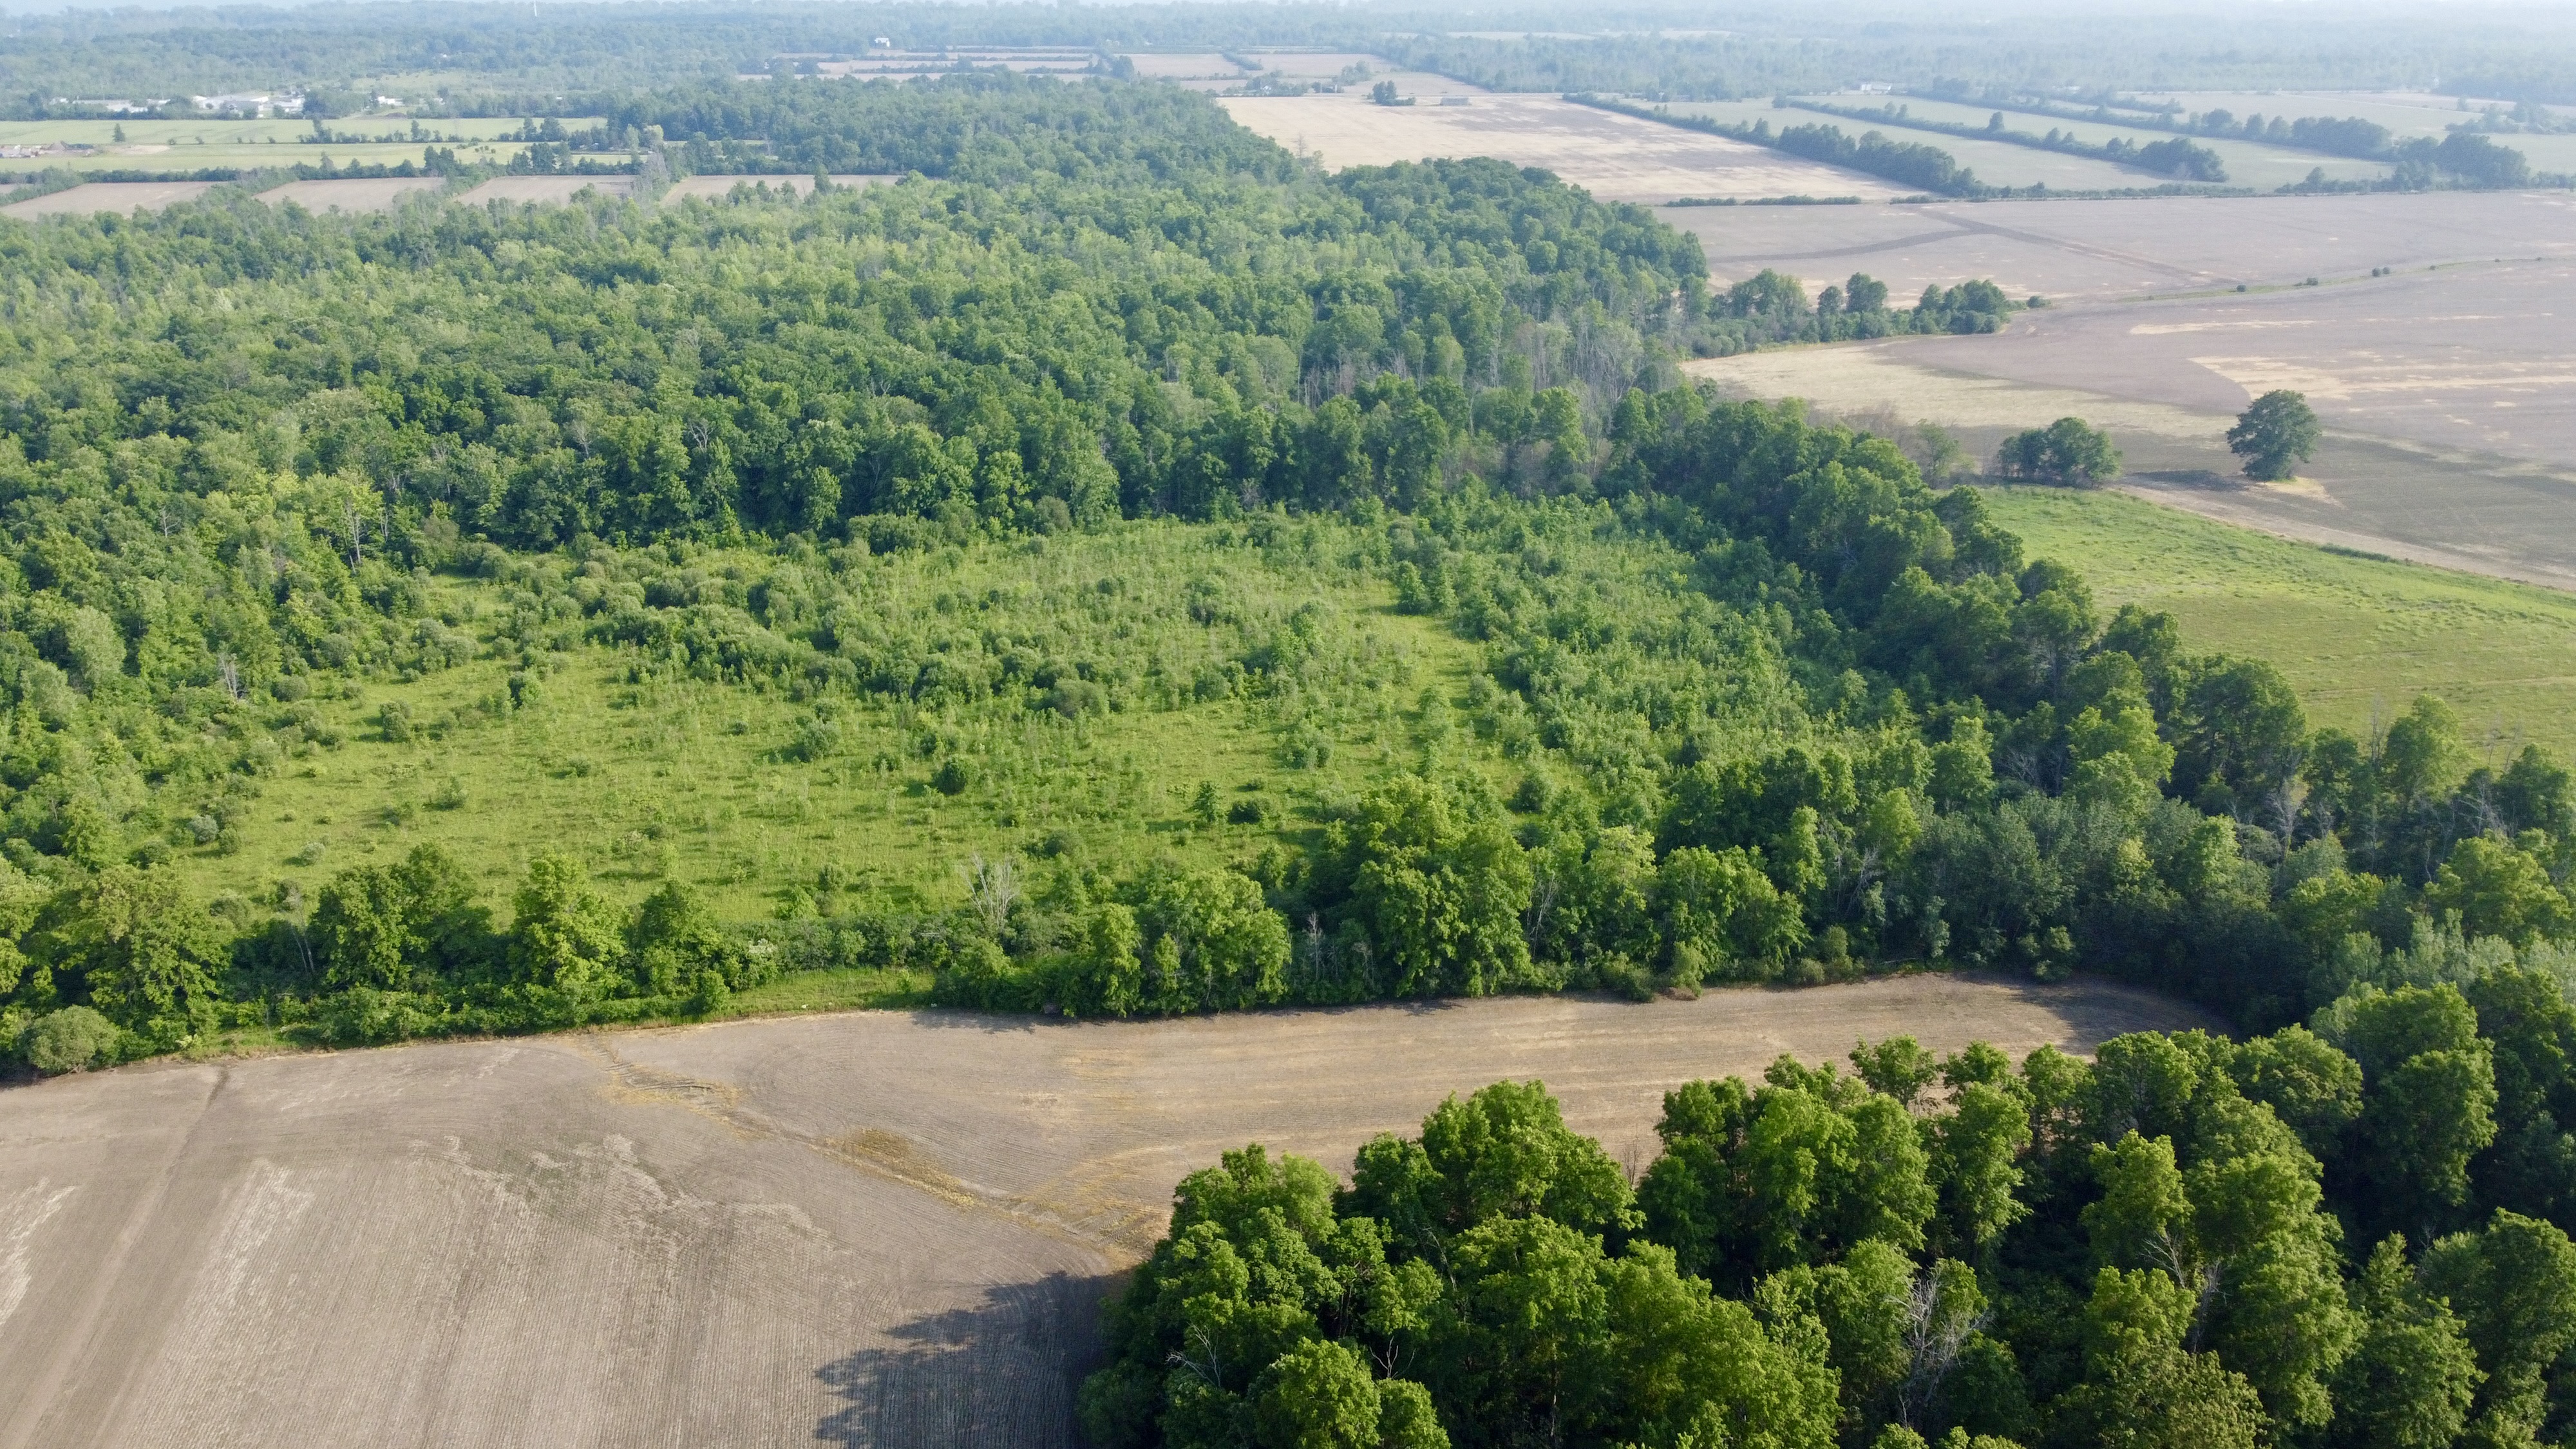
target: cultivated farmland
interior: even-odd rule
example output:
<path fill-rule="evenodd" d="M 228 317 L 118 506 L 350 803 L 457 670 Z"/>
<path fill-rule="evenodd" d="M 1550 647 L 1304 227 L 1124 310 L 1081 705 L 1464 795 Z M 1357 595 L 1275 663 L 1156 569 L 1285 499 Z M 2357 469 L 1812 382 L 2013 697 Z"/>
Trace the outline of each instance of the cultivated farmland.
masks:
<path fill-rule="evenodd" d="M 1857 1037 L 1912 1032 L 1938 1051 L 1985 1038 L 2018 1054 L 2046 1041 L 2083 1051 L 2113 1032 L 2201 1025 L 2186 1009 L 2120 988 L 1924 976 L 1794 992 L 1728 991 L 1648 1006 L 1542 998 L 1080 1026 L 940 1013 L 819 1016 L 679 1031 L 462 1044 L 130 1070 L 0 1093 L 0 1444 L 266 1445 L 851 1443 L 901 1445 L 1070 1443 L 1070 1393 L 1093 1350 L 1095 1305 L 1158 1232 L 1176 1179 L 1251 1138 L 1341 1169 L 1373 1132 L 1412 1128 L 1443 1097 L 1504 1077 L 1546 1079 L 1570 1122 L 1637 1169 L 1649 1158 L 1661 1091 L 1693 1076 L 1754 1072 L 1778 1053 L 1837 1059 Z"/>
<path fill-rule="evenodd" d="M 1774 108 L 1768 101 L 1674 102 L 1667 107 L 1674 115 L 1705 118 L 1733 126 L 1765 121 L 1775 130 L 1798 125 L 1827 123 L 1855 135 L 1876 129 L 1899 141 L 1924 143 L 1946 151 L 1987 185 L 2026 188 L 2039 183 L 2053 189 L 2074 191 L 2152 188 L 2167 179 L 2097 159 L 1992 141 L 1930 134 L 1902 127 L 1864 124 L 1799 110 Z"/>
<path fill-rule="evenodd" d="M 2190 139 L 2218 155 L 2226 168 L 2227 184 L 2261 190 L 2302 182 L 2318 171 L 2335 181 L 2373 179 L 2388 174 L 2386 164 L 2245 140 L 2196 136 Z M 2043 135 L 2052 128 L 2088 145 L 2103 145 L 2118 137 L 2140 146 L 2165 139 L 2172 133 L 2153 128 L 2083 120 L 2073 120 L 2008 111 L 2004 112 L 2009 129 Z M 1908 97 L 1900 103 L 1914 116 L 1944 124 L 1987 125 L 1995 111 L 1988 107 Z M 1911 136 L 1939 146 L 1936 133 L 1917 132 Z M 1851 97 L 1827 97 L 1828 103 L 1849 104 Z M 1908 134 L 1903 127 L 1890 127 L 1891 134 Z M 1841 121 L 1847 129 L 1856 123 Z"/>
<path fill-rule="evenodd" d="M 2576 476 L 2564 465 L 2576 426 L 2565 383 L 2576 367 L 2548 297 L 2571 279 L 2565 263 L 2527 264 L 2402 275 L 2348 286 L 2023 315 L 2003 336 L 1906 340 L 1709 360 L 1688 369 L 1742 395 L 1805 398 L 1830 411 L 1897 422 L 1929 420 L 1960 430 L 1972 449 L 1988 451 L 2004 433 L 2072 414 L 2109 429 L 2125 452 L 2130 486 L 2188 510 L 2294 537 L 2505 577 L 2576 588 Z M 2283 385 L 2306 391 L 2330 429 L 2315 458 L 2290 485 L 2247 485 L 2222 440 L 2236 413 L 2258 392 Z"/>
<path fill-rule="evenodd" d="M 1363 94 L 1344 93 L 1285 98 L 1229 97 L 1221 101 L 1237 122 L 1301 154 L 1318 154 L 1329 169 L 1434 158 L 1488 156 L 1549 171 L 1605 200 L 1662 203 L 1685 197 L 1756 199 L 1797 195 L 1889 199 L 1902 189 L 1884 181 L 1744 143 L 1539 95 L 1474 95 L 1463 105 L 1376 106 Z"/>
<path fill-rule="evenodd" d="M 2222 108 L 2240 120 L 2250 114 L 2291 119 L 2357 117 L 2385 127 L 2395 136 L 2441 139 L 2451 127 L 2475 120 L 2484 103 L 2422 93 L 2332 92 L 2203 92 L 2168 93 L 2150 98 L 2168 100 L 2195 114 Z M 2522 152 L 2536 169 L 2555 171 L 2576 170 L 2576 134 L 2503 133 L 2493 137 L 2497 144 Z"/>
<path fill-rule="evenodd" d="M 124 214 L 145 209 L 158 209 L 196 199 L 216 183 L 197 181 L 167 182 L 88 183 L 0 208 L 0 215 L 28 222 L 55 215 Z"/>
<path fill-rule="evenodd" d="M 1667 208 L 1662 219 L 1699 236 L 1713 276 L 1733 282 L 1769 266 L 1820 286 L 1864 270 L 1905 296 L 1927 284 L 1990 276 L 2016 296 L 2118 298 L 2351 276 L 2382 266 L 2410 271 L 2441 263 L 2541 256 L 2576 258 L 2576 200 L 2563 193 L 2446 193 L 2345 196 L 1925 204 L 1890 208 Z"/>

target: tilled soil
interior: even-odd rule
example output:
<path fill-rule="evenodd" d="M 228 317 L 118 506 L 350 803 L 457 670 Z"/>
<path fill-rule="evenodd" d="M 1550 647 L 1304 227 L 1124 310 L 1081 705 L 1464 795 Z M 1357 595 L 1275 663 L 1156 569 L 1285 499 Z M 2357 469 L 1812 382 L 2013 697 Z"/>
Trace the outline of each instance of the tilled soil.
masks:
<path fill-rule="evenodd" d="M 2080 1051 L 2119 1031 L 2205 1024 L 2188 1008 L 2127 989 L 1924 976 L 1802 991 L 1737 990 L 1646 1006 L 1557 998 L 1257 1014 L 1156 1023 L 1046 1023 L 941 1012 L 855 1014 L 125 1070 L 0 1091 L 0 1446 L 347 1445 L 1070 1444 L 1072 1391 L 1095 1354 L 1097 1304 L 1159 1232 L 1177 1179 L 1250 1139 L 1344 1168 L 1370 1134 L 1411 1128 L 1444 1097 L 1501 1078 L 1541 1077 L 1632 1172 L 1650 1161 L 1661 1092 L 1690 1077 L 1756 1072 L 1776 1054 L 1838 1058 L 1859 1038 L 1911 1033 L 1939 1051 L 1983 1038 L 2018 1054 L 2047 1041 Z"/>

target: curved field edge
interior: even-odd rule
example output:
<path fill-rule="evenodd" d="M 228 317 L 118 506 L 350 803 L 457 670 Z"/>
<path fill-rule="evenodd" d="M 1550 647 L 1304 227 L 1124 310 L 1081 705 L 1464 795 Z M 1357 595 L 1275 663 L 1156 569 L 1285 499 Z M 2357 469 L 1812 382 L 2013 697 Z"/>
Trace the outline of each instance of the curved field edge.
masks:
<path fill-rule="evenodd" d="M 1443 1098 L 1503 1078 L 1546 1080 L 1572 1125 L 1643 1167 L 1662 1092 L 1689 1078 L 1753 1072 L 1780 1052 L 1831 1061 L 1856 1037 L 1910 1032 L 1938 1051 L 1986 1038 L 2018 1055 L 2046 1041 L 2085 1052 L 2117 1031 L 2206 1025 L 2194 1009 L 2126 987 L 1927 975 L 1800 990 L 1733 989 L 1643 1006 L 1547 996 L 1068 1025 L 947 1011 L 845 1013 L 680 1029 L 446 1043 L 216 1064 L 153 1063 L 0 1092 L 0 1205 L 28 1285 L 0 1324 L 0 1395 L 38 1442 L 183 1443 L 218 1419 L 243 1443 L 660 1442 L 676 1424 L 718 1427 L 730 1442 L 1072 1443 L 1071 1391 L 1093 1362 L 1097 1303 L 1158 1232 L 1178 1178 L 1250 1139 L 1342 1167 L 1373 1132 L 1409 1129 Z"/>

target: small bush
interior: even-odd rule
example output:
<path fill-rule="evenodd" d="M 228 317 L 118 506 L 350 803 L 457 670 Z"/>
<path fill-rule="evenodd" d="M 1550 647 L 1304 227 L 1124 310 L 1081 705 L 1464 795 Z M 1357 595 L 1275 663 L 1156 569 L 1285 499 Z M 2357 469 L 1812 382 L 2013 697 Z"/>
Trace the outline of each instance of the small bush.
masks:
<path fill-rule="evenodd" d="M 931 777 L 931 785 L 943 795 L 956 796 L 965 792 L 973 784 L 972 769 L 961 757 L 951 756 L 942 761 Z"/>
<path fill-rule="evenodd" d="M 450 811 L 462 808 L 468 801 L 467 789 L 461 777 L 452 774 L 430 797 L 428 802 L 432 808 L 444 811 Z"/>
<path fill-rule="evenodd" d="M 82 1071 L 114 1061 L 122 1034 L 117 1026 L 95 1010 L 85 1006 L 69 1006 L 52 1012 L 35 1022 L 27 1031 L 21 1048 L 26 1059 L 40 1074 L 53 1075 Z"/>

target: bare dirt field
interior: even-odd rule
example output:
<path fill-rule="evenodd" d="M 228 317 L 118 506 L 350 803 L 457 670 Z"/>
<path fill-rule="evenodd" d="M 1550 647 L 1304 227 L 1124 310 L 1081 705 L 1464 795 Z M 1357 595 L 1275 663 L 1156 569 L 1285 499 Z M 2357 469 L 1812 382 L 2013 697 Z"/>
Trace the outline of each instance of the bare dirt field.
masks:
<path fill-rule="evenodd" d="M 2555 300 L 2576 285 L 2576 266 L 2554 261 L 2419 271 L 2339 286 L 2026 313 L 2000 336 L 1927 338 L 1757 354 L 1690 364 L 1689 370 L 1743 396 L 1802 397 L 1835 414 L 1953 426 L 1973 449 L 1990 450 L 2004 433 L 2075 414 L 2109 430 L 2126 454 L 2127 486 L 2159 501 L 2278 534 L 2564 588 L 2576 585 L 2576 329 Z M 2304 391 L 2329 428 L 2315 458 L 2289 486 L 2245 483 L 2223 435 L 2250 397 L 2277 386 Z"/>
<path fill-rule="evenodd" d="M 2304 393 L 2328 425 L 2448 450 L 2473 450 L 2554 462 L 2576 461 L 2576 259 L 2414 271 L 2346 284 L 2110 308 L 2076 308 L 2028 314 L 2001 337 L 1929 339 L 1914 354 L 1926 365 L 2231 413 L 2265 391 L 2286 387 Z"/>
<path fill-rule="evenodd" d="M 1776 1054 L 1838 1058 L 1857 1037 L 1909 1032 L 1942 1051 L 1982 1037 L 2018 1054 L 2046 1041 L 2083 1051 L 2117 1031 L 2203 1024 L 2186 1007 L 2103 984 L 2037 985 L 1927 976 L 1797 992 L 1729 991 L 1648 1006 L 1542 998 L 1125 1024 L 1049 1024 L 936 1012 L 780 1019 L 698 1028 L 139 1068 L 0 1092 L 0 1446 L 311 1445 L 1070 1444 L 1070 1396 L 1094 1349 L 1096 1304 L 1159 1231 L 1175 1181 L 1247 1139 L 1316 1156 L 1339 1171 L 1373 1132 L 1412 1128 L 1441 1098 L 1503 1077 L 1546 1079 L 1574 1124 L 1642 1168 L 1663 1090 L 1693 1076 L 1754 1072 Z"/>
<path fill-rule="evenodd" d="M 479 205 L 495 201 L 522 203 L 566 203 L 587 188 L 612 199 L 633 194 L 634 177 L 626 175 L 529 175 L 496 177 L 472 188 L 453 199 L 462 204 Z"/>
<path fill-rule="evenodd" d="M 662 200 L 716 199 L 728 196 L 737 185 L 768 188 L 774 192 L 783 189 L 800 196 L 811 194 L 814 179 L 809 175 L 696 175 L 675 180 L 662 194 Z M 836 187 L 855 189 L 894 183 L 901 178 L 892 175 L 851 174 L 833 176 L 831 180 Z"/>
<path fill-rule="evenodd" d="M 2448 193 L 2339 196 L 1923 204 L 1884 208 L 1669 208 L 1658 212 L 1668 223 L 1700 236 L 1713 276 L 1733 282 L 1768 267 L 1800 276 L 1818 287 L 1864 270 L 1901 294 L 1988 276 L 2016 295 L 2038 294 L 2055 299 L 2128 297 L 2367 274 L 2375 266 L 2415 271 L 2437 263 L 2543 256 L 2576 259 L 2576 197 L 2564 192 Z"/>
<path fill-rule="evenodd" d="M 441 176 L 293 181 L 260 193 L 260 199 L 274 206 L 291 202 L 315 213 L 334 210 L 352 213 L 390 211 L 406 196 L 426 192 L 435 192 L 447 184 Z"/>
<path fill-rule="evenodd" d="M 52 215 L 84 215 L 102 213 L 129 213 L 144 209 L 158 209 L 196 199 L 217 183 L 192 181 L 175 182 L 89 183 L 0 208 L 0 215 L 31 222 Z"/>
<path fill-rule="evenodd" d="M 1377 106 L 1355 92 L 1286 98 L 1228 97 L 1220 100 L 1237 122 L 1302 154 L 1319 154 L 1330 169 L 1442 157 L 1494 156 L 1521 166 L 1542 167 L 1602 199 L 1662 203 L 1685 197 L 1853 196 L 1880 201 L 1901 193 L 1890 183 L 1740 142 L 1539 95 L 1473 95 L 1466 105 Z"/>

